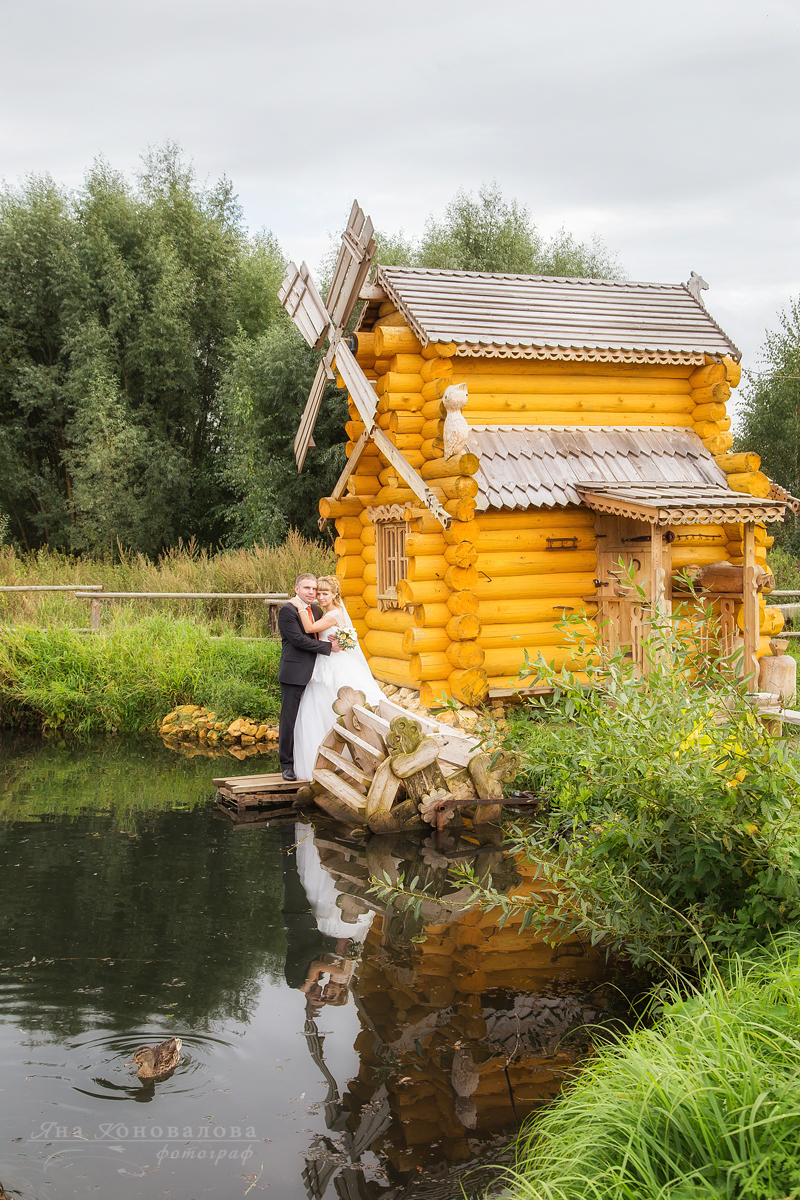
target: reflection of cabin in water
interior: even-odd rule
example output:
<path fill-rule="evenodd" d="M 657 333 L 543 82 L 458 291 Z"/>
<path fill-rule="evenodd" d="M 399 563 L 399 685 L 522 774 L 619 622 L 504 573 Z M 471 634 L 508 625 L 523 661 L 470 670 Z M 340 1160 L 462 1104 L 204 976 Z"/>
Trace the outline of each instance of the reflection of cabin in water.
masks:
<path fill-rule="evenodd" d="M 499 927 L 500 910 L 462 909 L 470 889 L 453 890 L 444 877 L 452 861 L 469 858 L 479 875 L 489 869 L 498 886 L 546 900 L 546 880 L 531 880 L 532 869 L 505 857 L 501 848 L 448 840 L 449 851 L 443 855 L 427 844 L 403 839 L 370 838 L 366 844 L 335 838 L 322 829 L 312 835 L 321 866 L 335 885 L 345 921 L 368 909 L 375 913 L 361 955 L 354 963 L 350 991 L 362 1026 L 355 1043 L 360 1068 L 342 1095 L 330 1093 L 332 1123 L 353 1163 L 370 1149 L 403 1176 L 445 1161 L 452 1165 L 496 1153 L 495 1136 L 513 1133 L 521 1120 L 554 1097 L 587 1050 L 587 1026 L 606 1020 L 608 970 L 603 955 L 571 936 L 553 948 L 539 934 L 523 929 L 521 912 Z M 385 907 L 367 890 L 371 875 L 396 881 L 400 870 L 429 888 L 418 919 L 411 912 Z M 310 1197 L 322 1196 L 335 1168 L 318 1145 L 303 1174 Z M 315 1025 L 305 1028 L 313 1054 Z"/>
<path fill-rule="evenodd" d="M 764 604 L 766 537 L 763 521 L 782 519 L 788 497 L 760 472 L 756 454 L 732 454 L 726 403 L 740 376 L 739 352 L 705 309 L 694 286 L 579 280 L 378 266 L 373 286 L 362 286 L 370 259 L 371 227 L 355 205 L 326 308 L 316 296 L 318 321 L 307 337 L 331 341 L 326 360 L 349 393 L 348 464 L 333 494 L 320 502 L 321 517 L 334 520 L 341 587 L 377 679 L 416 689 L 427 704 L 451 695 L 466 701 L 517 688 L 525 651 L 560 666 L 569 659 L 558 624 L 566 610 L 606 619 L 612 636 L 640 660 L 651 606 L 671 606 L 674 574 L 688 568 L 703 570 L 728 638 L 742 633 L 747 670 L 753 670 L 783 620 Z M 311 286 L 306 269 L 290 268 L 282 297 L 301 329 Z M 299 465 L 305 459 L 325 381 L 323 368 L 295 442 Z M 620 558 L 648 596 L 645 604 L 620 582 Z M 353 336 L 341 333 L 359 295 L 365 302 Z M 720 562 L 739 569 L 714 572 Z"/>

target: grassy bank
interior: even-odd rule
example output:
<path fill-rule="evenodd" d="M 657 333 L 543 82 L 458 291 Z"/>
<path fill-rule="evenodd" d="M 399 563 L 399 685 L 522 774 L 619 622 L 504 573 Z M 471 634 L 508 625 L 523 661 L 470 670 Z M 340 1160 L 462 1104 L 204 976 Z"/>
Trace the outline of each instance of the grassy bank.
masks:
<path fill-rule="evenodd" d="M 333 570 L 336 561 L 331 548 L 305 539 L 293 531 L 281 546 L 256 545 L 250 549 L 210 553 L 189 545 L 173 549 L 155 561 L 122 551 L 113 559 L 88 556 L 71 556 L 45 551 L 24 556 L 10 547 L 0 547 L 0 586 L 71 584 L 101 584 L 106 591 L 143 592 L 289 592 L 294 579 L 302 570 L 322 574 Z M 196 601 L 167 601 L 103 602 L 103 623 L 115 609 L 139 617 L 157 612 L 204 622 L 212 634 L 234 629 L 246 636 L 263 636 L 269 631 L 269 612 L 262 603 L 230 600 Z M 71 595 L 0 593 L 0 626 L 87 627 L 90 621 L 89 600 L 75 600 Z"/>
<path fill-rule="evenodd" d="M 215 639 L 208 627 L 189 617 L 175 617 L 160 612 L 142 617 L 127 610 L 107 616 L 103 631 L 98 635 L 81 634 L 62 626 L 44 630 L 32 626 L 0 631 L 0 725 L 81 736 L 105 732 L 132 733 L 153 727 L 154 721 L 178 704 L 197 703 L 213 709 L 221 718 L 248 715 L 261 718 L 274 717 L 279 709 L 277 674 L 280 645 L 275 640 L 248 642 L 229 632 Z"/>
<path fill-rule="evenodd" d="M 602 1050 L 588 1064 L 564 1098 L 535 1119 L 522 1137 L 516 1178 L 506 1195 L 513 1200 L 754 1200 L 797 1197 L 800 1182 L 800 934 L 786 934 L 771 950 L 733 959 L 722 980 L 710 970 L 700 991 L 689 1000 L 672 991 L 657 1027 L 638 1031 L 618 1046 Z"/>

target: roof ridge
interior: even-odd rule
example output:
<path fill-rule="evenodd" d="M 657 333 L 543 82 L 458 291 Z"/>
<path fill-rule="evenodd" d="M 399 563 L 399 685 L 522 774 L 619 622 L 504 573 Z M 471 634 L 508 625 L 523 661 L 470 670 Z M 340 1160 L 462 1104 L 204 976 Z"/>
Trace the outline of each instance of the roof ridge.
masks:
<path fill-rule="evenodd" d="M 674 290 L 686 290 L 685 282 L 667 283 L 649 280 L 634 280 L 616 277 L 595 277 L 544 275 L 508 272 L 494 272 L 418 266 L 382 264 L 378 261 L 377 266 L 380 271 L 403 272 L 417 275 L 452 276 L 463 278 L 475 278 L 521 280 L 528 280 L 545 283 L 550 282 L 573 284 L 594 284 L 608 286 L 647 288 L 666 288 Z"/>

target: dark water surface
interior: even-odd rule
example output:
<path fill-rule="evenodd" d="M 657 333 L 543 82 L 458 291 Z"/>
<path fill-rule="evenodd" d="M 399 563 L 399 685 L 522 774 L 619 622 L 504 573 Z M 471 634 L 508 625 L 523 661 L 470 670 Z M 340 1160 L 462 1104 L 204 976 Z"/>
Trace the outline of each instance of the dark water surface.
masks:
<path fill-rule="evenodd" d="M 469 831 L 438 846 L 434 839 L 363 837 L 323 823 L 237 827 L 214 810 L 212 776 L 270 770 L 263 757 L 239 763 L 180 758 L 149 741 L 77 749 L 7 740 L 0 743 L 0 1181 L 11 1194 L 27 1197 L 176 1197 L 187 1200 L 269 1194 L 280 1199 L 460 1196 L 459 1177 L 470 1195 L 480 1194 L 490 1176 L 468 1172 L 471 1165 L 494 1161 L 525 1115 L 553 1096 L 586 1047 L 585 1025 L 604 1020 L 608 996 L 601 963 L 576 942 L 554 952 L 512 922 L 499 929 L 496 915 L 462 910 L 446 870 L 454 857 L 465 856 L 509 886 L 530 886 L 494 846 L 479 846 Z M 370 873 L 395 878 L 401 869 L 436 893 L 417 916 L 384 907 L 366 890 Z M 138 1047 L 175 1035 L 183 1040 L 181 1062 L 166 1080 L 144 1086 L 129 1063 Z"/>

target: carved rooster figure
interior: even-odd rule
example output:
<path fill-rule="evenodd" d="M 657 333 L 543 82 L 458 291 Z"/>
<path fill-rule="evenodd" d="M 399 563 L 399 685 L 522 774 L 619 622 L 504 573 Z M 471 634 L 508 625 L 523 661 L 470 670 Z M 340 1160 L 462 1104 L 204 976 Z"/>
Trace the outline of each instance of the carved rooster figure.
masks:
<path fill-rule="evenodd" d="M 460 454 L 464 451 L 470 428 L 468 423 L 462 412 L 468 398 L 468 388 L 466 383 L 448 385 L 443 396 L 443 403 L 446 413 L 443 432 L 444 452 L 445 459 Z"/>

